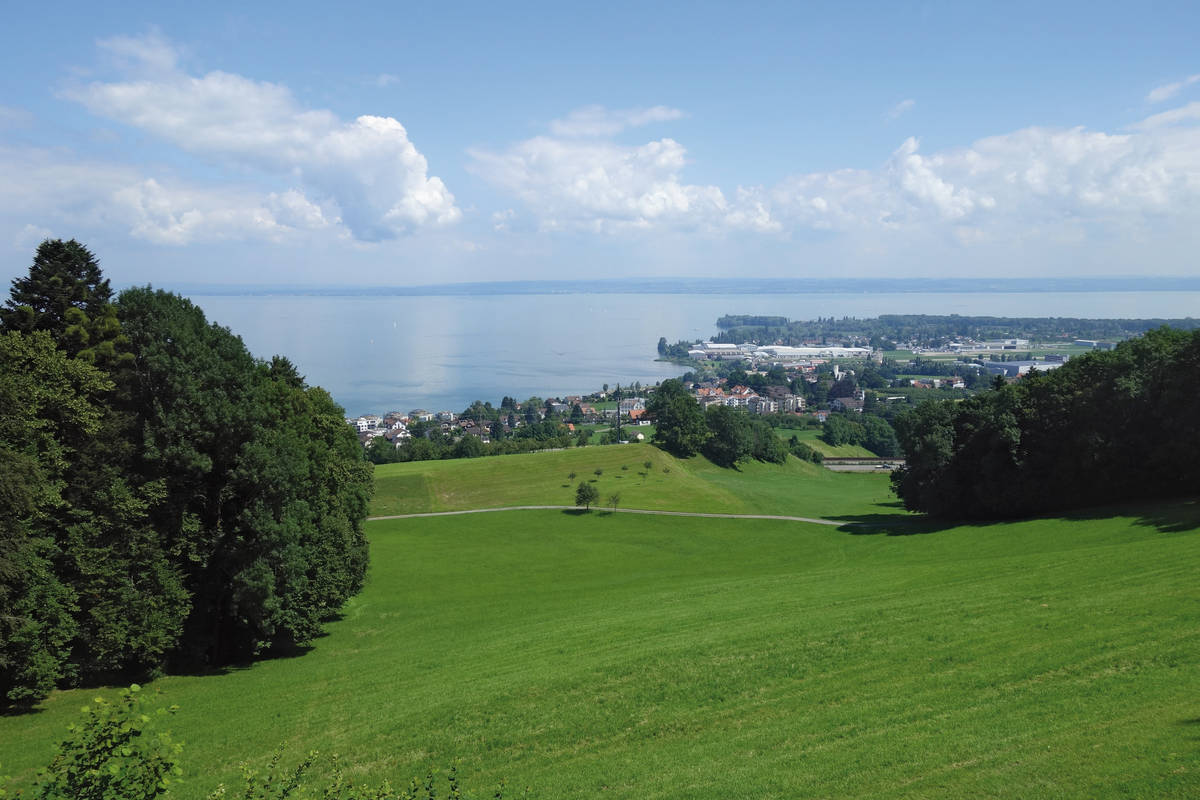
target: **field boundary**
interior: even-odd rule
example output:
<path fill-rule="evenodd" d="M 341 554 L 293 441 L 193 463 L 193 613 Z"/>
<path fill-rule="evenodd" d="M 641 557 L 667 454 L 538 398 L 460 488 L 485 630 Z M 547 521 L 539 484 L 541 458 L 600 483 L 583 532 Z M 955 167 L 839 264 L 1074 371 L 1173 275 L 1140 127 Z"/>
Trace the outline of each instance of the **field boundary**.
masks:
<path fill-rule="evenodd" d="M 692 512 L 625 508 L 613 509 L 597 505 L 596 510 L 606 513 L 622 513 L 707 518 L 768 520 L 791 521 L 832 526 L 854 525 L 858 523 L 817 518 L 779 515 Z M 435 512 L 427 512 L 367 517 L 367 522 L 401 519 L 405 519 L 528 510 L 565 510 L 582 511 L 581 507 L 566 505 L 524 505 Z"/>

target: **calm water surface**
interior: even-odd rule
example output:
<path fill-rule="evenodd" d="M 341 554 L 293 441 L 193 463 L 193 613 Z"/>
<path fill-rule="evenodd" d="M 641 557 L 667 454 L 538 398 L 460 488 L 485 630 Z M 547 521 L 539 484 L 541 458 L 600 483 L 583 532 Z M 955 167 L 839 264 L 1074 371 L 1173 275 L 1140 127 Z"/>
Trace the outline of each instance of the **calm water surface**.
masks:
<path fill-rule="evenodd" d="M 718 332 L 714 322 L 723 314 L 766 314 L 802 319 L 830 316 L 868 317 L 891 313 L 1118 318 L 1178 318 L 1200 316 L 1200 292 L 920 293 L 896 293 L 735 295 L 690 294 L 580 294 L 364 297 L 271 295 L 237 296 L 191 295 L 211 320 L 232 328 L 256 356 L 287 355 L 312 384 L 324 386 L 350 414 L 419 408 L 461 410 L 478 398 L 498 405 L 501 397 L 557 396 L 595 391 L 605 384 L 651 383 L 681 374 L 679 366 L 654 361 L 659 336 L 671 340 L 706 338 Z"/>

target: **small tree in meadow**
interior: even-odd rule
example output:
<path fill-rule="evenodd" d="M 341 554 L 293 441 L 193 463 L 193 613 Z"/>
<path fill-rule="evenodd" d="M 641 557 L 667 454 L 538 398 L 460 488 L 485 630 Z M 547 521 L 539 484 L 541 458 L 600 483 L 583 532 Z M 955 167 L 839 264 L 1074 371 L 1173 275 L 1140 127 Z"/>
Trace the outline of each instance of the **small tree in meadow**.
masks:
<path fill-rule="evenodd" d="M 620 493 L 614 493 L 608 497 L 608 503 L 614 513 L 616 511 L 619 504 L 621 498 Z"/>
<path fill-rule="evenodd" d="M 578 484 L 575 496 L 575 502 L 576 506 L 584 506 L 586 510 L 590 510 L 590 505 L 599 500 L 599 490 L 589 482 L 583 481 Z"/>

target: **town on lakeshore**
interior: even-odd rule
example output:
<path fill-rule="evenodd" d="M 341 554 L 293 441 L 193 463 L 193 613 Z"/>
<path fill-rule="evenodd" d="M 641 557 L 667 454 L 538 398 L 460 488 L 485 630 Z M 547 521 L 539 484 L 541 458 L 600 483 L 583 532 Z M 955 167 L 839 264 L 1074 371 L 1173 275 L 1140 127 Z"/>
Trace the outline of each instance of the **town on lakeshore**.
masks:
<path fill-rule="evenodd" d="M 862 332 L 863 324 L 847 327 L 846 320 L 819 321 L 843 335 L 831 343 L 830 336 L 755 338 L 743 341 L 658 342 L 658 356 L 688 369 L 681 379 L 700 408 L 723 405 L 752 415 L 806 417 L 815 425 L 823 424 L 831 412 L 876 412 L 888 404 L 910 405 L 935 396 L 938 390 L 963 396 L 1000 378 L 1012 382 L 1034 371 L 1047 372 L 1064 365 L 1075 353 L 1112 350 L 1114 340 L 1072 338 L 1061 332 L 1048 341 L 1012 336 L 983 339 L 965 335 L 917 335 L 899 342 Z M 593 433 L 602 432 L 601 444 L 648 440 L 647 404 L 656 387 L 638 384 L 610 389 L 607 384 L 592 393 L 523 400 L 505 397 L 499 406 L 477 401 L 463 411 L 416 409 L 347 417 L 364 447 L 381 453 L 383 441 L 399 450 L 417 438 L 439 437 L 446 446 L 439 457 L 454 457 L 456 443 L 459 455 L 483 455 L 481 446 L 529 433 L 531 426 L 542 425 L 537 439 L 551 426 L 564 433 L 561 444 L 588 445 Z M 754 335 L 801 324 L 775 317 L 721 317 L 719 328 Z M 1007 330 L 1038 329 L 1026 320 L 1010 320 Z M 1073 329 L 1092 329 L 1076 319 Z"/>

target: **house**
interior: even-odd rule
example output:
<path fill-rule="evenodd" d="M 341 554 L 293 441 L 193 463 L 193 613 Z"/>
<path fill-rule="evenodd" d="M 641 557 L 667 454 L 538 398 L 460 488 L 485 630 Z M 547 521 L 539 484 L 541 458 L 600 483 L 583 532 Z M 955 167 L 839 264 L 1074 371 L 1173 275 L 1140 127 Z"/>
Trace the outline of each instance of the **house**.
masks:
<path fill-rule="evenodd" d="M 749 399 L 747 403 L 747 409 L 750 413 L 760 415 L 776 413 L 779 409 L 779 403 L 772 399 L 756 396 Z"/>
<path fill-rule="evenodd" d="M 633 397 L 620 400 L 619 408 L 621 415 L 627 415 L 632 419 L 637 419 L 645 414 L 646 409 L 645 404 L 645 398 L 639 397 Z"/>
<path fill-rule="evenodd" d="M 862 398 L 855 397 L 834 398 L 829 402 L 832 410 L 852 411 L 860 413 L 863 411 L 864 401 Z"/>

